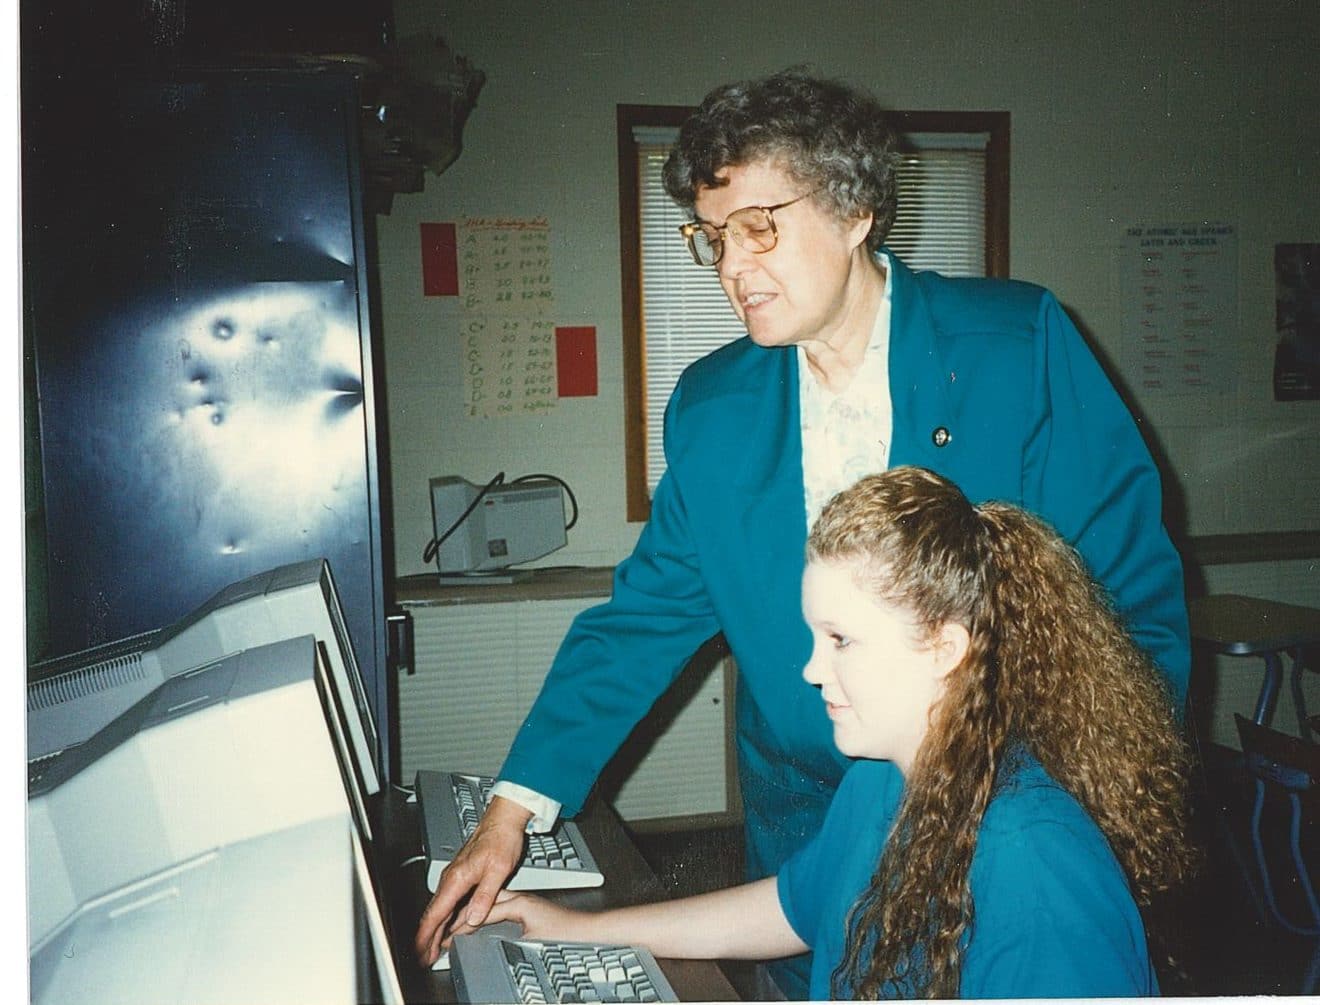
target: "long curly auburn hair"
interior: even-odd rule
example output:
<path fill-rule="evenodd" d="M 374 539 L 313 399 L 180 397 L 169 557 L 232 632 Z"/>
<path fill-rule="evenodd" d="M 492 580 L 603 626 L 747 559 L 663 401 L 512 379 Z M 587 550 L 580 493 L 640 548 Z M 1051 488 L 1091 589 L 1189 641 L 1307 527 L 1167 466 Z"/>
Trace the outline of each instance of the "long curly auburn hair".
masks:
<path fill-rule="evenodd" d="M 968 877 L 982 819 L 993 795 L 998 768 L 1012 748 L 1023 744 L 1095 820 L 1125 871 L 1139 906 L 1183 883 L 1196 859 L 1186 837 L 1188 757 L 1163 679 L 1134 643 L 1077 553 L 1043 522 L 1017 507 L 993 502 L 974 507 L 952 482 L 921 468 L 901 467 L 864 479 L 835 497 L 825 508 L 809 535 L 808 552 L 812 561 L 850 564 L 861 587 L 911 613 L 931 637 L 946 622 L 966 627 L 971 642 L 962 663 L 950 673 L 910 772 L 895 822 L 869 887 L 851 909 L 847 952 L 833 976 L 836 997 L 958 997 L 962 957 L 974 916 Z"/>

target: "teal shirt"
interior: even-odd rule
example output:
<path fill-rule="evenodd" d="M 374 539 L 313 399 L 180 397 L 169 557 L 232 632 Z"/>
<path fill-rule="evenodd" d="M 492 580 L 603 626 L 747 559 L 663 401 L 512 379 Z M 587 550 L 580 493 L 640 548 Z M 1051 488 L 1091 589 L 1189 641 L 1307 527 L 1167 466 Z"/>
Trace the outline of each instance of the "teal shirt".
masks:
<path fill-rule="evenodd" d="M 1035 759 L 1025 755 L 994 797 L 984 819 L 970 874 L 975 920 L 963 958 L 960 998 L 1112 997 L 1158 995 L 1159 989 L 1147 950 L 1144 927 L 1124 875 L 1101 832 L 1079 804 L 1047 774 Z M 813 950 L 809 997 L 828 1000 L 832 973 L 844 955 L 848 911 L 868 885 L 893 821 L 901 791 L 901 776 L 888 762 L 859 761 L 846 773 L 819 835 L 783 866 L 778 881 L 781 904 L 793 929 Z"/>

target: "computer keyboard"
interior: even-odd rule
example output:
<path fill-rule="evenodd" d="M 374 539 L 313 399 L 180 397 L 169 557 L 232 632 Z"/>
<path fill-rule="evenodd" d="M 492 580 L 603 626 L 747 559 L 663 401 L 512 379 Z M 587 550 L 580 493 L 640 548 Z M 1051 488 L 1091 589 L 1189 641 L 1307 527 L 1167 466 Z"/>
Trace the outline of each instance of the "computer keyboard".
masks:
<path fill-rule="evenodd" d="M 480 932 L 454 938 L 451 951 L 452 969 L 455 991 L 460 1001 L 471 1003 L 517 1002 L 522 1003 L 599 1002 L 674 1002 L 679 1001 L 652 954 L 644 948 L 506 938 Z"/>
<path fill-rule="evenodd" d="M 518 939 L 523 933 L 523 928 L 517 921 L 507 921 L 490 923 L 481 927 L 480 932 L 483 936 L 496 936 L 509 939 Z M 443 949 L 431 967 L 432 971 L 449 971 L 451 967 L 451 954 L 449 949 Z"/>
<path fill-rule="evenodd" d="M 429 890 L 436 890 L 442 872 L 475 828 L 489 799 L 493 778 L 465 773 L 422 770 L 417 773 L 414 791 L 418 802 L 423 842 L 428 861 L 426 882 Z M 529 835 L 523 863 L 507 885 L 510 890 L 540 890 L 593 887 L 602 885 L 604 878 L 579 829 L 570 821 L 561 820 L 549 833 Z"/>

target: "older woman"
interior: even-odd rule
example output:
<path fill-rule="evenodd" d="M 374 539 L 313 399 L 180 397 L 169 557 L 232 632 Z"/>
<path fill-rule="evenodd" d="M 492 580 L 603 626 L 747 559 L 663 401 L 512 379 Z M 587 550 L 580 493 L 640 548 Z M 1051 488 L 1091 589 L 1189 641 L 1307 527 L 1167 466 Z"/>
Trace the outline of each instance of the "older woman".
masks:
<path fill-rule="evenodd" d="M 673 394 L 666 416 L 666 469 L 635 551 L 617 568 L 612 599 L 577 618 L 503 767 L 498 799 L 445 875 L 420 924 L 415 947 L 423 962 L 434 958 L 446 934 L 480 923 L 518 860 L 524 833 L 579 809 L 601 768 L 702 641 L 722 630 L 738 664 L 737 742 L 750 880 L 770 875 L 818 829 L 845 767 L 814 689 L 800 676 L 811 649 L 799 602 L 807 529 L 828 498 L 863 475 L 906 463 L 941 472 L 975 502 L 993 498 L 1015 503 L 1043 517 L 1080 551 L 1134 636 L 1165 673 L 1174 707 L 1181 708 L 1190 663 L 1180 563 L 1161 524 L 1160 480 L 1134 423 L 1070 321 L 1047 290 L 1021 283 L 947 278 L 908 270 L 882 243 L 896 212 L 894 139 L 876 102 L 839 84 L 790 71 L 715 89 L 683 128 L 664 172 L 667 191 L 695 217 L 682 231 L 697 265 L 714 268 L 748 334 L 689 367 Z M 804 995 L 809 962 L 796 959 L 774 973 L 786 995 Z"/>

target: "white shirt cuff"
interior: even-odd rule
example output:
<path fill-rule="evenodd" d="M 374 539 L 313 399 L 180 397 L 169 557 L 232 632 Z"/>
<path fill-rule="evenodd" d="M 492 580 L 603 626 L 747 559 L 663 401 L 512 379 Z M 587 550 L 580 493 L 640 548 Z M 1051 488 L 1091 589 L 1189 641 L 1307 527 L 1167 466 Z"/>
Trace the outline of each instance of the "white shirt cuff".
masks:
<path fill-rule="evenodd" d="M 531 789 L 503 780 L 497 780 L 490 792 L 491 797 L 498 796 L 511 800 L 529 811 L 533 814 L 526 827 L 526 832 L 530 834 L 548 832 L 553 828 L 561 810 L 562 804 Z"/>

